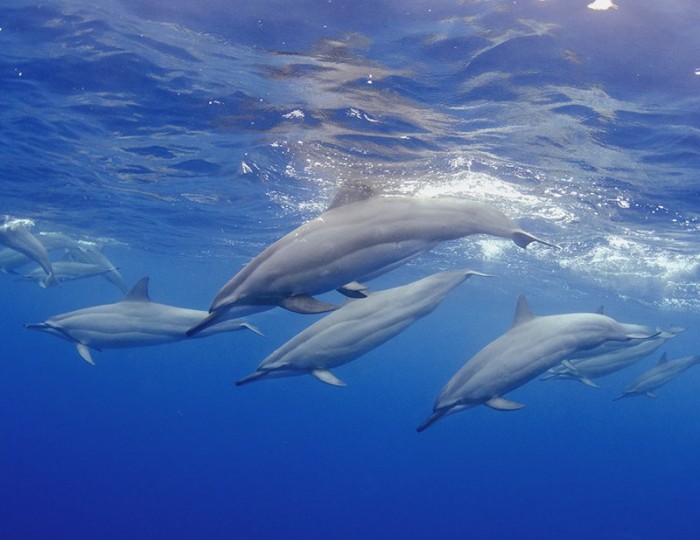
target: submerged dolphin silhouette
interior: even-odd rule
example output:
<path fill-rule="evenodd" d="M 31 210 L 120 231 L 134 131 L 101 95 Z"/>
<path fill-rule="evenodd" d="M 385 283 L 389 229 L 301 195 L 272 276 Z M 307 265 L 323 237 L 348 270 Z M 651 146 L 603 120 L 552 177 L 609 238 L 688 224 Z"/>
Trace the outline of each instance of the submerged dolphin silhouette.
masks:
<path fill-rule="evenodd" d="M 700 362 L 700 355 L 688 356 L 669 361 L 665 352 L 660 359 L 657 365 L 641 375 L 632 383 L 618 396 L 613 400 L 618 400 L 627 397 L 642 395 L 652 398 L 657 398 L 653 391 L 670 381 L 684 371 Z"/>
<path fill-rule="evenodd" d="M 673 327 L 666 331 L 661 331 L 657 337 L 639 342 L 634 342 L 626 347 L 604 350 L 601 354 L 568 360 L 565 360 L 560 364 L 549 369 L 540 380 L 547 380 L 556 378 L 567 379 L 576 379 L 589 386 L 595 387 L 599 386 L 593 380 L 626 368 L 651 354 L 684 329 L 677 327 Z"/>
<path fill-rule="evenodd" d="M 535 316 L 531 311 L 524 296 L 518 299 L 513 325 L 507 332 L 486 346 L 467 362 L 449 381 L 441 391 L 433 408 L 433 412 L 416 430 L 421 432 L 444 416 L 482 404 L 497 410 L 516 410 L 525 406 L 506 399 L 503 395 L 521 386 L 552 366 L 571 356 L 578 351 L 595 348 L 608 341 L 627 341 L 633 339 L 651 339 L 659 333 L 640 334 L 633 332 L 613 319 L 602 314 L 578 313 L 544 316 Z"/>
<path fill-rule="evenodd" d="M 240 385 L 267 377 L 310 374 L 323 382 L 338 386 L 345 385 L 328 370 L 349 362 L 387 341 L 404 330 L 414 322 L 432 312 L 441 302 L 449 292 L 473 275 L 488 276 L 471 270 L 454 270 L 435 274 L 410 284 L 374 293 L 365 299 L 352 302 L 331 313 L 307 328 L 269 355 L 254 372 L 236 383 Z"/>
<path fill-rule="evenodd" d="M 39 264 L 46 274 L 46 280 L 47 284 L 51 284 L 55 283 L 54 273 L 47 250 L 44 246 L 25 226 L 21 220 L 11 220 L 0 226 L 0 243 L 25 255 Z"/>
<path fill-rule="evenodd" d="M 94 366 L 90 349 L 122 348 L 157 345 L 186 339 L 185 330 L 207 315 L 204 311 L 182 308 L 156 303 L 150 300 L 148 293 L 149 277 L 143 277 L 131 290 L 124 299 L 117 303 L 94 306 L 54 316 L 41 323 L 24 325 L 28 328 L 42 330 L 75 343 L 79 356 Z M 246 328 L 260 334 L 259 330 L 251 324 L 236 320 L 225 320 L 209 327 L 197 337 L 202 337 Z"/>
<path fill-rule="evenodd" d="M 448 198 L 421 199 L 408 197 L 376 196 L 332 208 L 288 234 L 264 250 L 231 279 L 215 296 L 206 319 L 188 331 L 188 335 L 194 335 L 231 309 L 238 316 L 279 306 L 300 313 L 316 313 L 333 310 L 338 307 L 315 300 L 312 295 L 340 288 L 349 283 L 371 279 L 402 265 L 412 258 L 433 248 L 441 242 L 476 234 L 487 234 L 511 239 L 517 245 L 524 248 L 533 241 L 552 245 L 524 231 L 497 209 L 484 203 Z"/>

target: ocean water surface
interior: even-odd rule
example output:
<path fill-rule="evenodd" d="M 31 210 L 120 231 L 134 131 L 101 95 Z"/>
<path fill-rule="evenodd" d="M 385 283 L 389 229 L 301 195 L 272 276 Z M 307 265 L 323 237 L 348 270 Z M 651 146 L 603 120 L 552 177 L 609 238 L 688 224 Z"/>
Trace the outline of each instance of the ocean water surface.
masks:
<path fill-rule="evenodd" d="M 276 348 L 321 317 L 276 309 L 248 317 L 265 335 L 242 331 L 155 347 L 94 351 L 95 367 L 83 362 L 71 343 L 23 327 L 71 310 L 118 301 L 124 294 L 100 276 L 43 289 L 12 274 L 0 275 L 2 309 L 0 331 L 0 535 L 4 538 L 697 538 L 700 462 L 700 369 L 687 371 L 648 397 L 612 401 L 634 378 L 655 365 L 664 350 L 671 359 L 700 353 L 700 8 L 692 0 L 595 2 L 572 0 L 477 1 L 363 1 L 157 2 L 148 0 L 46 1 L 9 0 L 0 11 L 0 219 L 0 223 L 23 219 L 35 235 L 51 231 L 99 244 L 130 286 L 147 275 L 154 301 L 205 310 L 220 287 L 265 247 L 325 210 L 340 187 L 361 184 L 388 195 L 463 198 L 491 203 L 533 234 L 559 245 L 519 248 L 508 241 L 480 235 L 446 243 L 368 284 L 372 291 L 402 285 L 443 269 L 470 268 L 497 278 L 473 278 L 455 289 L 435 311 L 389 342 L 334 372 L 348 387 L 328 387 L 308 375 L 234 386 Z M 469 358 L 508 329 L 521 292 L 537 315 L 594 311 L 601 306 L 615 320 L 662 328 L 685 327 L 658 352 L 588 387 L 575 381 L 532 381 L 507 396 L 527 406 L 512 413 L 477 407 L 446 418 L 422 434 L 415 433 L 444 384 Z M 321 298 L 339 303 L 337 292 Z"/>

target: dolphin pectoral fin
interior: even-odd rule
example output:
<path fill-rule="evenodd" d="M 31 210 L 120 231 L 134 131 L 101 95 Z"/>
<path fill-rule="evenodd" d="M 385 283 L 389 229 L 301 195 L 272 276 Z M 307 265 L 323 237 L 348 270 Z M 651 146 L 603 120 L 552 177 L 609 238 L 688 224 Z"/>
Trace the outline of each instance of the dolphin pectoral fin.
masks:
<path fill-rule="evenodd" d="M 520 403 L 508 400 L 502 397 L 495 397 L 483 403 L 494 410 L 505 411 L 517 410 L 522 408 L 526 405 Z"/>
<path fill-rule="evenodd" d="M 339 306 L 333 304 L 322 302 L 308 295 L 297 295 L 284 298 L 279 304 L 282 307 L 290 311 L 302 314 L 311 314 L 322 313 L 335 310 L 339 308 Z"/>
<path fill-rule="evenodd" d="M 355 281 L 353 281 L 337 289 L 338 292 L 350 298 L 366 298 L 368 294 L 367 293 L 368 287 L 365 285 Z"/>
<path fill-rule="evenodd" d="M 254 381 L 266 376 L 270 372 L 266 371 L 258 370 L 239 380 L 235 382 L 235 386 L 240 386 Z"/>
<path fill-rule="evenodd" d="M 578 379 L 580 382 L 587 386 L 595 388 L 600 388 L 600 386 L 591 379 L 589 377 L 583 376 L 579 376 Z"/>
<path fill-rule="evenodd" d="M 95 364 L 92 358 L 90 350 L 85 344 L 81 343 L 76 343 L 77 351 L 81 358 L 90 364 L 94 366 Z"/>
<path fill-rule="evenodd" d="M 321 369 L 316 369 L 309 372 L 320 381 L 333 386 L 343 387 L 347 385 L 331 373 L 330 371 Z"/>
<path fill-rule="evenodd" d="M 241 328 L 245 328 L 251 331 L 260 336 L 264 336 L 264 335 L 260 329 L 254 325 L 247 322 L 241 322 Z"/>
<path fill-rule="evenodd" d="M 529 244 L 533 242 L 537 242 L 554 248 L 561 249 L 558 245 L 545 241 L 530 234 L 524 231 L 520 230 L 513 233 L 511 237 L 512 241 L 518 246 L 522 248 L 526 248 Z"/>
<path fill-rule="evenodd" d="M 578 371 L 574 364 L 568 360 L 564 360 L 560 363 L 569 370 L 573 372 L 578 372 Z"/>
<path fill-rule="evenodd" d="M 649 391 L 645 393 L 646 396 L 650 398 L 655 399 L 659 397 L 654 393 L 651 391 Z"/>

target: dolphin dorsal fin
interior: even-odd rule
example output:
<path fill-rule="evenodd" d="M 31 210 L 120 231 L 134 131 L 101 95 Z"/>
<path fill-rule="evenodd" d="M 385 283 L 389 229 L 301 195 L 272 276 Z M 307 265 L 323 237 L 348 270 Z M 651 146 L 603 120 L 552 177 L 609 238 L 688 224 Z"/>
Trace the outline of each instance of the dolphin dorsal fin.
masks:
<path fill-rule="evenodd" d="M 604 315 L 604 307 L 602 304 L 597 310 L 595 313 L 600 315 Z"/>
<path fill-rule="evenodd" d="M 360 183 L 360 184 L 344 186 L 339 189 L 332 201 L 326 210 L 329 210 L 350 204 L 356 202 L 367 200 L 376 196 L 377 192 L 369 185 Z"/>
<path fill-rule="evenodd" d="M 668 362 L 667 354 L 665 351 L 658 362 L 658 365 L 660 365 L 664 364 Z"/>
<path fill-rule="evenodd" d="M 532 312 L 525 297 L 522 293 L 518 298 L 515 314 L 512 326 L 512 328 L 529 321 L 536 317 Z"/>
<path fill-rule="evenodd" d="M 139 280 L 127 294 L 122 301 L 146 302 L 150 301 L 148 290 L 149 282 L 150 277 L 144 277 Z"/>

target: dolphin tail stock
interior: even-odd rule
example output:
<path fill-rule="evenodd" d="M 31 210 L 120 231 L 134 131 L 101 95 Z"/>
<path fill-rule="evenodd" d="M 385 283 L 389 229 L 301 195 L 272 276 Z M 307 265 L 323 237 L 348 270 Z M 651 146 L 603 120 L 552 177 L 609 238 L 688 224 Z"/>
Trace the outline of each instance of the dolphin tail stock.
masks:
<path fill-rule="evenodd" d="M 526 248 L 529 244 L 533 242 L 537 242 L 557 249 L 561 249 L 561 247 L 555 244 L 548 242 L 522 230 L 519 230 L 514 232 L 511 236 L 512 241 L 518 246 L 522 248 Z"/>
<path fill-rule="evenodd" d="M 426 429 L 445 416 L 449 411 L 449 409 L 440 409 L 435 411 L 415 429 L 419 433 L 423 432 Z"/>

